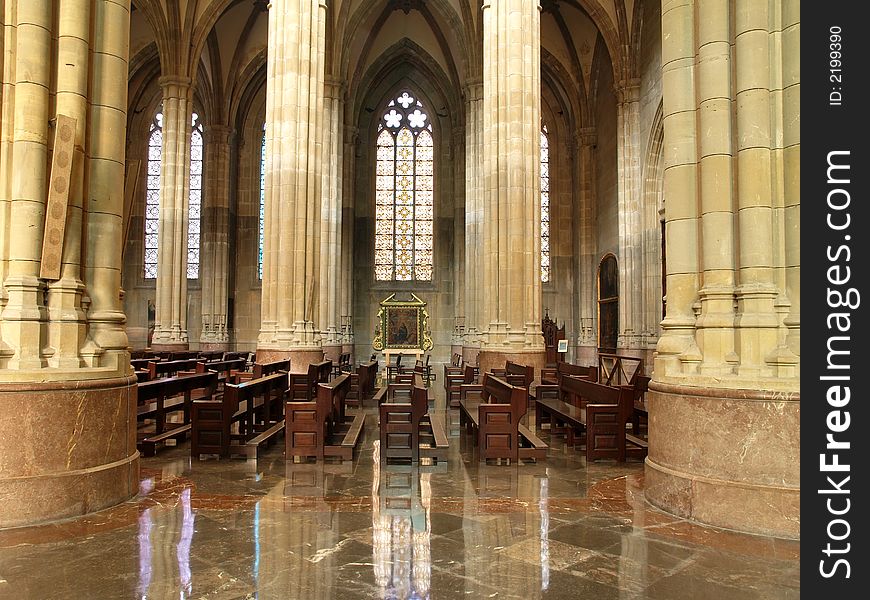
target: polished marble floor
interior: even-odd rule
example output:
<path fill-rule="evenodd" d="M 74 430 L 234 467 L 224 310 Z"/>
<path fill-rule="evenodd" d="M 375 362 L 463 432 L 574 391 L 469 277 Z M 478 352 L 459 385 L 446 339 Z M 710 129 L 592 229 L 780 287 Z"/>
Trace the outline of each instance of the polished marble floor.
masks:
<path fill-rule="evenodd" d="M 379 459 L 375 411 L 369 409 L 362 449 L 354 462 L 318 464 L 284 463 L 280 447 L 273 447 L 259 462 L 239 460 L 190 460 L 188 443 L 142 460 L 140 494 L 133 501 L 87 517 L 38 527 L 0 531 L 0 599 L 249 599 L 468 598 L 523 599 L 761 599 L 800 598 L 799 542 L 751 536 L 696 525 L 658 511 L 643 501 L 643 464 L 586 463 L 578 451 L 564 446 L 564 437 L 541 434 L 552 445 L 547 463 L 514 465 L 480 464 L 454 425 L 448 463 L 431 466 L 383 465 Z"/>

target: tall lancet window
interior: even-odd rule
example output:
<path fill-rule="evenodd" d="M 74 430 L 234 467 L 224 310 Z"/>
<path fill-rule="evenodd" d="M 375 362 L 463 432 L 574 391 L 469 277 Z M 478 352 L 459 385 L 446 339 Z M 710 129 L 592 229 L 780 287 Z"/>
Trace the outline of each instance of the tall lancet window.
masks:
<path fill-rule="evenodd" d="M 377 146 L 376 181 L 375 279 L 380 281 L 401 280 L 431 281 L 433 266 L 433 168 L 434 150 L 432 128 L 422 103 L 408 91 L 404 91 L 388 103 L 378 127 Z"/>
<path fill-rule="evenodd" d="M 192 119 L 192 129 L 190 151 L 190 180 L 189 201 L 188 232 L 187 275 L 188 279 L 197 279 L 199 275 L 201 230 L 202 183 L 203 175 L 203 127 L 198 114 L 194 112 Z"/>
<path fill-rule="evenodd" d="M 158 261 L 159 245 L 158 239 L 160 204 L 160 192 L 163 136 L 162 131 L 163 117 L 161 108 L 157 113 L 150 126 L 148 150 L 145 214 L 144 249 L 144 279 L 156 279 L 158 270 Z M 198 115 L 194 113 L 192 119 L 192 126 L 190 150 L 190 172 L 188 205 L 187 260 L 187 277 L 192 280 L 199 277 L 203 156 L 203 127 Z"/>
<path fill-rule="evenodd" d="M 148 150 L 145 214 L 144 249 L 144 279 L 153 279 L 157 278 L 158 258 L 158 239 L 160 196 L 160 186 L 162 155 L 162 111 L 159 109 L 150 125 Z"/>
<path fill-rule="evenodd" d="M 549 178 L 549 153 L 548 132 L 547 125 L 542 126 L 540 145 L 541 146 L 540 167 L 541 215 L 541 282 L 550 282 L 551 265 L 550 260 L 550 201 Z"/>
<path fill-rule="evenodd" d="M 258 277 L 261 281 L 263 277 L 263 258 L 264 236 L 265 198 L 265 169 L 266 149 L 265 122 L 263 126 L 264 132 L 261 142 L 260 165 L 260 189 L 258 231 Z"/>
<path fill-rule="evenodd" d="M 541 146 L 540 167 L 541 211 L 541 281 L 546 283 L 550 281 L 550 274 L 551 270 L 550 261 L 550 204 L 549 181 L 549 153 L 548 130 L 546 125 L 542 126 L 540 146 Z"/>

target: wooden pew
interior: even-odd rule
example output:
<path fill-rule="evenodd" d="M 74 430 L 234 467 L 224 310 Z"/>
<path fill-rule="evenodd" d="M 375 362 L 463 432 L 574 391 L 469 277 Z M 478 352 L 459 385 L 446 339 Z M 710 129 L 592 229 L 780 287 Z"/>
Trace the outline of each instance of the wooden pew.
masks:
<path fill-rule="evenodd" d="M 319 460 L 329 457 L 351 460 L 360 440 L 365 420 L 365 413 L 357 410 L 353 417 L 345 414 L 345 399 L 350 383 L 350 374 L 345 373 L 330 382 L 317 384 L 316 398 L 312 401 L 296 401 L 289 398 L 285 403 L 285 458 L 300 457 L 314 457 Z"/>
<path fill-rule="evenodd" d="M 373 360 L 366 363 L 359 364 L 357 368 L 357 374 L 359 378 L 359 392 L 360 402 L 370 398 L 374 394 L 376 381 L 378 370 L 378 364 L 377 360 Z"/>
<path fill-rule="evenodd" d="M 232 370 L 229 376 L 232 384 L 238 384 L 253 379 L 258 379 L 270 375 L 286 372 L 290 370 L 290 359 L 283 359 L 262 363 L 254 363 L 251 371 Z"/>
<path fill-rule="evenodd" d="M 197 359 L 184 359 L 182 360 L 159 361 L 161 362 L 149 361 L 148 366 L 149 376 L 150 380 L 166 377 L 171 377 L 176 375 L 181 371 L 186 371 L 195 372 L 197 363 Z"/>
<path fill-rule="evenodd" d="M 239 372 L 245 367 L 245 363 L 244 359 L 235 359 L 235 360 L 204 362 L 201 361 L 196 363 L 196 372 L 200 373 L 212 371 L 218 374 L 218 382 L 220 388 L 225 382 L 232 382 L 231 375 L 234 372 Z"/>
<path fill-rule="evenodd" d="M 211 398 L 215 393 L 217 386 L 217 373 L 202 373 L 151 380 L 137 385 L 137 421 L 151 418 L 155 419 L 155 431 L 138 442 L 137 447 L 144 456 L 153 456 L 156 452 L 157 446 L 170 439 L 183 440 L 191 429 L 190 414 L 192 401 Z M 183 410 L 183 421 L 167 429 L 166 414 Z"/>
<path fill-rule="evenodd" d="M 196 359 L 198 355 L 198 351 L 173 351 L 166 354 L 164 356 L 166 360 L 171 361 L 187 360 Z"/>
<path fill-rule="evenodd" d="M 461 386 L 474 383 L 477 376 L 478 370 L 474 365 L 465 364 L 461 374 L 449 373 L 448 375 L 445 371 L 446 395 L 447 406 L 450 408 L 459 408 Z"/>
<path fill-rule="evenodd" d="M 556 368 L 543 368 L 541 374 L 541 384 L 558 386 L 562 377 L 568 375 L 582 377 L 591 381 L 597 381 L 598 372 L 598 368 L 594 366 L 581 366 L 559 361 Z"/>
<path fill-rule="evenodd" d="M 561 424 L 567 427 L 569 445 L 573 445 L 575 429 L 585 433 L 587 462 L 601 458 L 612 459 L 622 462 L 629 456 L 645 457 L 647 444 L 642 440 L 631 439 L 626 432 L 626 423 L 633 410 L 634 390 L 629 386 L 609 386 L 572 376 L 564 376 L 559 386 L 559 398 L 536 397 L 536 422 L 540 428 L 547 421 L 554 427 Z"/>
<path fill-rule="evenodd" d="M 385 402 L 379 405 L 380 429 L 380 459 L 401 459 L 419 462 L 420 458 L 429 458 L 435 461 L 443 461 L 447 459 L 448 441 L 442 418 L 429 414 L 428 403 L 428 391 L 421 376 L 415 378 L 409 402 Z"/>
<path fill-rule="evenodd" d="M 284 427 L 281 411 L 287 383 L 287 373 L 281 372 L 236 384 L 226 384 L 222 399 L 199 400 L 192 403 L 192 433 L 191 456 L 196 458 L 203 454 L 216 454 L 225 458 L 237 453 L 249 458 L 257 458 L 261 448 L 273 442 Z M 232 432 L 233 424 L 238 424 L 238 434 Z"/>
<path fill-rule="evenodd" d="M 525 459 L 546 460 L 547 445 L 519 421 L 526 413 L 528 392 L 521 387 L 511 385 L 487 372 L 481 384 L 462 385 L 464 397 L 460 399 L 460 426 L 465 425 L 467 430 L 476 435 L 480 460 L 484 461 L 489 458 L 503 458 L 512 460 Z M 472 391 L 479 393 L 481 399 L 475 400 L 469 396 Z"/>
<path fill-rule="evenodd" d="M 329 381 L 332 370 L 332 362 L 328 359 L 317 363 L 310 363 L 306 373 L 289 373 L 288 394 L 290 400 L 298 400 L 313 401 L 317 393 L 317 387 L 318 383 L 325 383 Z"/>
<path fill-rule="evenodd" d="M 210 362 L 219 361 L 223 360 L 224 351 L 198 351 L 196 358 L 201 361 Z"/>

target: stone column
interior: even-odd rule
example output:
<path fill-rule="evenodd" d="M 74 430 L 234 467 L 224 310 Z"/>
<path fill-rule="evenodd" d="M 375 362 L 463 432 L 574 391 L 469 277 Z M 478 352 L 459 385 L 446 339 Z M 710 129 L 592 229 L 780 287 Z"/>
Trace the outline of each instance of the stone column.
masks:
<path fill-rule="evenodd" d="M 324 356 L 337 362 L 343 343 L 340 330 L 340 313 L 339 295 L 343 273 L 341 269 L 342 249 L 342 193 L 343 117 L 344 111 L 343 86 L 340 80 L 327 78 L 324 94 L 323 162 L 321 192 L 321 232 L 319 289 L 320 305 L 319 321 L 323 329 L 323 342 Z"/>
<path fill-rule="evenodd" d="M 782 54 L 782 105 L 783 109 L 782 162 L 784 204 L 783 208 L 785 257 L 784 274 L 786 294 L 790 304 L 789 312 L 784 321 L 787 331 L 786 344 L 791 361 L 800 356 L 800 240 L 801 234 L 800 217 L 800 0 L 783 0 Z M 800 375 L 798 358 L 794 375 Z"/>
<path fill-rule="evenodd" d="M 353 189 L 356 149 L 358 138 L 358 128 L 344 125 L 343 149 L 342 156 L 342 170 L 343 174 L 342 183 L 342 259 L 340 273 L 339 307 L 340 315 L 350 319 L 344 324 L 346 329 L 342 331 L 342 352 L 354 354 L 353 312 L 354 224 Z M 354 357 L 356 362 L 363 361 L 367 356 Z"/>
<path fill-rule="evenodd" d="M 482 319 L 487 328 L 482 336 L 479 365 L 483 371 L 503 366 L 506 358 L 540 368 L 545 364 L 545 351 L 541 332 L 540 221 L 540 8 L 538 0 L 486 0 L 483 5 L 484 31 L 483 52 L 484 218 L 483 241 L 484 253 Z"/>
<path fill-rule="evenodd" d="M 163 125 L 158 248 L 158 267 L 156 285 L 155 327 L 152 339 L 152 348 L 160 350 L 186 349 L 188 345 L 187 320 L 187 252 L 191 130 L 192 126 L 192 83 L 189 77 L 165 76 L 160 79 L 163 96 Z"/>
<path fill-rule="evenodd" d="M 136 446 L 136 397 L 120 300 L 125 129 L 127 101 L 129 2 L 122 0 L 26 0 L 7 6 L 11 21 L 4 22 L 2 143 L 0 147 L 0 179 L 3 247 L 0 262 L 6 301 L 0 316 L 0 452 L 0 528 L 27 525 L 84 514 L 120 503 L 136 493 L 139 461 Z M 61 253 L 61 277 L 48 283 L 40 277 L 45 217 L 66 218 L 66 230 L 47 246 L 46 251 Z M 46 215 L 49 187 L 68 190 L 66 213 Z M 69 181 L 49 180 L 51 161 L 72 163 Z M 56 147 L 56 138 L 73 137 L 73 153 L 64 157 Z M 75 118 L 75 127 L 67 131 L 57 122 L 60 115 Z M 41 299 L 47 288 L 47 310 Z"/>
<path fill-rule="evenodd" d="M 641 187 L 639 95 L 639 80 L 632 79 L 620 82 L 616 85 L 617 107 L 617 168 L 618 190 L 619 288 L 619 333 L 617 342 L 618 350 L 627 354 L 640 356 L 640 328 L 642 321 L 641 311 L 643 306 L 642 285 L 643 277 L 641 253 L 641 222 L 640 203 Z"/>
<path fill-rule="evenodd" d="M 230 160 L 232 129 L 224 125 L 212 124 L 205 133 L 205 149 L 208 174 L 202 208 L 202 309 L 202 328 L 199 346 L 201 350 L 229 350 L 229 333 L 227 329 L 227 302 L 229 287 L 229 200 Z"/>
<path fill-rule="evenodd" d="M 269 50 L 267 63 L 265 221 L 262 321 L 257 353 L 259 361 L 290 357 L 293 371 L 304 372 L 310 362 L 321 361 L 323 354 L 320 333 L 317 328 L 320 261 L 321 184 L 325 30 L 326 8 L 324 0 L 274 0 L 269 7 Z"/>
<path fill-rule="evenodd" d="M 799 537 L 799 386 L 796 364 L 790 370 L 782 359 L 777 298 L 787 298 L 790 290 L 779 288 L 775 275 L 778 239 L 773 206 L 785 205 L 782 172 L 772 170 L 773 140 L 777 131 L 790 131 L 786 118 L 800 115 L 796 97 L 789 112 L 772 110 L 774 57 L 781 56 L 783 24 L 798 27 L 797 9 L 770 12 L 770 5 L 749 0 L 664 0 L 662 8 L 666 225 L 668 295 L 667 310 L 648 398 L 650 422 L 649 453 L 646 464 L 647 500 L 680 516 L 723 527 L 785 537 Z M 799 44 L 798 29 L 791 30 L 789 43 Z M 800 80 L 795 68 L 788 73 L 794 86 Z M 799 141 L 792 137 L 792 152 L 799 153 Z"/>
<path fill-rule="evenodd" d="M 483 270 L 481 241 L 483 222 L 483 89 L 482 80 L 471 80 L 466 87 L 467 112 L 466 117 L 465 142 L 465 263 L 464 271 L 465 299 L 465 338 L 463 342 L 463 357 L 466 362 L 476 363 L 480 345 L 479 339 L 483 324 L 481 320 L 481 277 Z"/>
<path fill-rule="evenodd" d="M 450 150 L 450 157 L 453 167 L 453 239 L 452 276 L 454 312 L 454 316 L 459 317 L 462 324 L 462 329 L 456 326 L 458 321 L 454 318 L 453 330 L 451 338 L 451 357 L 454 352 L 462 355 L 465 337 L 464 332 L 466 318 L 465 258 L 466 250 L 466 231 L 465 208 L 460 199 L 464 198 L 466 188 L 465 129 L 461 127 L 454 127 L 452 131 Z"/>
<path fill-rule="evenodd" d="M 766 363 L 767 355 L 776 349 L 778 322 L 774 306 L 778 293 L 774 280 L 774 247 L 772 197 L 774 193 L 772 175 L 772 137 L 774 132 L 771 118 L 770 7 L 742 0 L 737 2 L 735 22 L 736 97 L 737 167 L 739 250 L 739 284 L 737 290 L 736 342 L 740 358 L 737 369 L 739 374 L 751 377 L 773 375 L 772 371 Z"/>
<path fill-rule="evenodd" d="M 595 222 L 596 217 L 595 170 L 595 148 L 597 141 L 596 128 L 582 128 L 575 135 L 577 195 L 575 205 L 578 215 L 577 235 L 575 239 L 575 254 L 578 258 L 577 292 L 577 302 L 579 313 L 577 347 L 575 356 L 579 365 L 597 365 L 597 343 L 596 332 L 597 328 L 596 291 L 596 245 Z"/>

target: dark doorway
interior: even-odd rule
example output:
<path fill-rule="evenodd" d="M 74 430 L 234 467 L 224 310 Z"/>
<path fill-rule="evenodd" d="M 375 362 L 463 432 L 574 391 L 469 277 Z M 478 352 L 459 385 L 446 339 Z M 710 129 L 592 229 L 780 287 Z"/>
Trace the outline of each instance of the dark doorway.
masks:
<path fill-rule="evenodd" d="M 619 305 L 618 268 L 616 258 L 613 254 L 606 256 L 601 262 L 599 267 L 598 284 L 599 297 L 598 302 L 599 332 L 599 353 L 616 353 L 619 322 Z"/>

